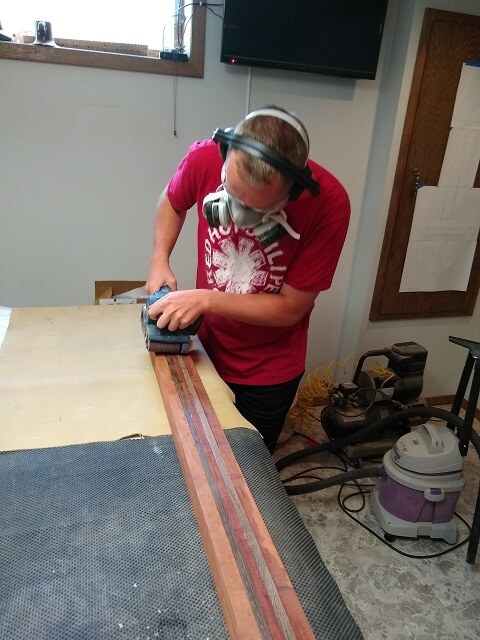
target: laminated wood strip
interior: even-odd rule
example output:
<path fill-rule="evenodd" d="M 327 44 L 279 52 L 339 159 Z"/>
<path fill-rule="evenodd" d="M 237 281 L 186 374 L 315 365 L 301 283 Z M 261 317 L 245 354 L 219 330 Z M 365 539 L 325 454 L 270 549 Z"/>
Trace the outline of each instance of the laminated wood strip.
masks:
<path fill-rule="evenodd" d="M 169 421 L 178 456 L 197 519 L 231 640 L 313 640 L 314 636 L 299 601 L 227 440 L 190 356 L 152 354 L 151 358 Z"/>

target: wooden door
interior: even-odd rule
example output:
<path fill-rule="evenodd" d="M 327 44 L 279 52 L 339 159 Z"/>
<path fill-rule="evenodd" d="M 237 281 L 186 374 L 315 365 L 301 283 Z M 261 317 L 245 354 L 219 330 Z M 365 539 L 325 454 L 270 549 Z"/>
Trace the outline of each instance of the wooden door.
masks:
<path fill-rule="evenodd" d="M 404 126 L 381 255 L 370 313 L 370 320 L 375 321 L 388 319 L 472 315 L 480 283 L 480 243 L 478 239 L 467 291 L 400 292 L 400 285 L 410 234 L 418 184 L 437 186 L 448 139 L 454 104 L 463 63 L 468 60 L 480 60 L 480 17 L 426 8 Z M 478 167 L 473 187 L 480 187 L 480 171 Z"/>

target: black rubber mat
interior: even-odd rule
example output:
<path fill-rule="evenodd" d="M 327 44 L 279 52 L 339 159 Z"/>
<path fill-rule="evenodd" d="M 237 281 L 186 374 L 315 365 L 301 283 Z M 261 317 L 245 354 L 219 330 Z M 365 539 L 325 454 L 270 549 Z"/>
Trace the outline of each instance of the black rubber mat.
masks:
<path fill-rule="evenodd" d="M 0 639 L 5 640 L 95 640 L 114 639 L 149 640 L 225 640 L 228 635 L 171 436 L 154 438 L 0 453 Z M 289 496 L 285 493 L 271 458 L 258 433 L 247 429 L 232 429 L 226 433 L 316 636 L 324 640 L 361 639 L 361 634 Z"/>

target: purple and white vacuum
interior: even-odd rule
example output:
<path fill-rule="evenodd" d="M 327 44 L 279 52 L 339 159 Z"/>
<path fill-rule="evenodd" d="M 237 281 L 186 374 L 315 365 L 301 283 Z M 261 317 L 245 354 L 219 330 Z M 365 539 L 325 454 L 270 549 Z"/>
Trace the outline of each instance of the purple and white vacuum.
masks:
<path fill-rule="evenodd" d="M 384 456 L 382 473 L 375 487 L 370 493 L 371 507 L 382 529 L 391 536 L 410 537 L 426 536 L 436 539 L 444 539 L 447 543 L 454 544 L 457 538 L 457 530 L 454 513 L 459 495 L 465 484 L 463 470 L 464 460 L 459 450 L 459 440 L 452 430 L 443 424 L 428 421 L 410 432 L 402 436 Z"/>

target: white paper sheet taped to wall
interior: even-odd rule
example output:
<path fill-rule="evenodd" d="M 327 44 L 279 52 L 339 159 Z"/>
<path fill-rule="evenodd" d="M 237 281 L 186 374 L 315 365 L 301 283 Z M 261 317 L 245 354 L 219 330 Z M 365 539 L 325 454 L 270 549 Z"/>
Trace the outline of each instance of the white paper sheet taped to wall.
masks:
<path fill-rule="evenodd" d="M 450 131 L 445 154 L 438 183 L 439 188 L 445 186 L 456 187 L 468 187 L 472 189 L 480 160 L 480 129 L 452 128 Z"/>
<path fill-rule="evenodd" d="M 471 129 L 480 129 L 480 60 L 470 60 L 463 64 L 453 111 L 451 123 L 452 128 L 459 127 Z"/>
<path fill-rule="evenodd" d="M 411 231 L 400 286 L 399 292 L 441 291 L 450 290 L 467 291 L 480 228 L 480 189 L 473 187 L 480 160 L 480 61 L 470 61 L 463 64 L 455 102 L 447 145 L 439 179 L 438 186 L 421 187 L 417 192 Z"/>
<path fill-rule="evenodd" d="M 480 189 L 445 187 L 424 187 L 418 189 L 414 217 L 400 288 L 400 292 L 455 290 L 466 291 L 477 243 L 477 238 L 480 227 Z"/>

